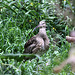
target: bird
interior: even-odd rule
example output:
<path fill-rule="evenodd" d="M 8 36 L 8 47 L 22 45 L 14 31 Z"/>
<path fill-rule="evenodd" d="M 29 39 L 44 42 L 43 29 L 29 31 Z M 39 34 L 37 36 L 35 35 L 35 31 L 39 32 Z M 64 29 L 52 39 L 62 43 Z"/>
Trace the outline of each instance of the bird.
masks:
<path fill-rule="evenodd" d="M 25 44 L 24 47 L 24 53 L 35 54 L 37 54 L 41 56 L 43 53 L 49 49 L 49 45 L 50 41 L 46 33 L 46 22 L 43 20 L 39 22 L 39 25 L 34 28 L 32 32 L 37 28 L 39 28 L 39 30 L 38 34 L 37 34 L 29 39 Z"/>

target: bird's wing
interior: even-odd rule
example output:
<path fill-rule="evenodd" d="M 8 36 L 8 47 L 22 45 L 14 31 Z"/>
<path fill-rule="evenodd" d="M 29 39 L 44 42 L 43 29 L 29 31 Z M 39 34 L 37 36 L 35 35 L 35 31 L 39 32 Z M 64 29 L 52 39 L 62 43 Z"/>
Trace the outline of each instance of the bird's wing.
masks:
<path fill-rule="evenodd" d="M 28 40 L 25 44 L 24 47 L 25 49 L 32 44 L 38 42 L 36 40 L 36 36 L 34 36 Z"/>

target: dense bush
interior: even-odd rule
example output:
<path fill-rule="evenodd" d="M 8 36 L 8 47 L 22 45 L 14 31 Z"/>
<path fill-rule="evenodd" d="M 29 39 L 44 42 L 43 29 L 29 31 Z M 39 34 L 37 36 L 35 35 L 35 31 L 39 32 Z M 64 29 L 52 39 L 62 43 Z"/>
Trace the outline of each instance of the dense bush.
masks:
<path fill-rule="evenodd" d="M 42 3 L 41 2 L 28 0 L 29 1 L 20 0 L 16 0 L 14 1 L 10 0 L 6 0 L 1 2 L 0 3 L 0 54 L 11 54 L 9 53 L 16 54 L 23 53 L 24 49 L 24 45 L 27 40 L 31 38 L 33 35 L 37 34 L 38 30 L 36 30 L 33 34 L 32 32 L 33 28 L 38 25 L 39 21 L 44 20 L 42 19 L 46 20 L 47 26 L 47 33 L 50 40 L 50 46 L 48 51 L 42 56 L 41 57 L 38 63 L 37 63 L 36 59 L 31 60 L 31 61 L 29 60 L 25 62 L 22 61 L 18 62 L 15 57 L 15 59 L 0 59 L 0 75 L 6 74 L 23 75 L 54 75 L 53 71 L 52 73 L 52 68 L 56 65 L 60 64 L 68 55 L 67 56 L 68 51 L 70 48 L 70 44 L 65 40 L 65 36 L 69 34 L 69 31 L 71 30 L 72 26 L 70 24 L 69 19 L 64 19 L 64 15 L 63 15 L 59 13 L 59 16 L 57 15 L 54 3 L 52 0 L 49 4 L 48 2 Z M 62 75 L 66 74 L 66 72 L 72 74 L 72 73 L 69 68 L 69 66 L 65 66 L 67 67 L 63 69 L 61 73 L 62 73 Z M 69 29 L 69 26 L 71 28 Z"/>

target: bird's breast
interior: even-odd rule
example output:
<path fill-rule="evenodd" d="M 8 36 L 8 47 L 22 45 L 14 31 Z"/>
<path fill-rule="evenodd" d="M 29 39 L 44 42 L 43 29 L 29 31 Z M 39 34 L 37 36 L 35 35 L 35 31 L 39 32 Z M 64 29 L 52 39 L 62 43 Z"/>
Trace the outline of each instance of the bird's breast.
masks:
<path fill-rule="evenodd" d="M 44 42 L 43 38 L 39 37 L 36 38 L 38 44 L 39 44 L 41 50 L 45 50 Z"/>

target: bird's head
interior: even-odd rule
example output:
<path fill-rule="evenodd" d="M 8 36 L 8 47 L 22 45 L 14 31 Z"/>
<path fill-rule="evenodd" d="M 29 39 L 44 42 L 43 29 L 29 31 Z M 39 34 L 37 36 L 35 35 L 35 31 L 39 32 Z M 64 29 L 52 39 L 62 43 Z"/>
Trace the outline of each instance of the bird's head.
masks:
<path fill-rule="evenodd" d="M 40 27 L 41 28 L 45 27 L 46 29 L 46 24 L 45 20 L 43 20 L 39 22 L 39 25 L 34 28 L 32 32 L 37 28 Z"/>
<path fill-rule="evenodd" d="M 46 23 L 43 19 L 43 21 L 40 21 L 38 27 L 46 27 Z"/>

